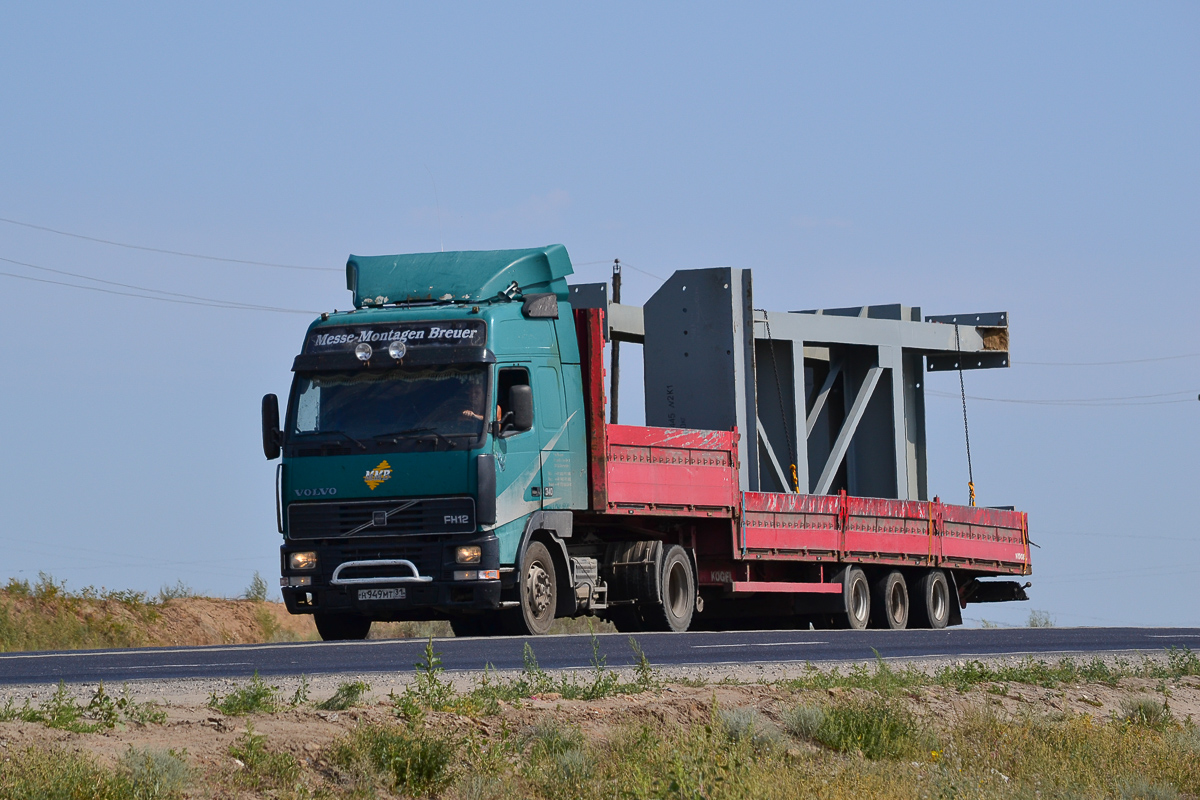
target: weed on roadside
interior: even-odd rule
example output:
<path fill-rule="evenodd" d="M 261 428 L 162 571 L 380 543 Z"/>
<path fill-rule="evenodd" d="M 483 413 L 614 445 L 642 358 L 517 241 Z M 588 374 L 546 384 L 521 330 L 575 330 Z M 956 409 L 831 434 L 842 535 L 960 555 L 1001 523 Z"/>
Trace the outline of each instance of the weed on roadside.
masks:
<path fill-rule="evenodd" d="M 628 642 L 635 658 L 634 671 L 635 677 L 634 684 L 642 691 L 659 691 L 663 685 L 662 677 L 649 661 L 640 644 L 634 637 L 630 635 Z"/>
<path fill-rule="evenodd" d="M 317 704 L 316 708 L 329 711 L 342 711 L 357 705 L 365 694 L 370 690 L 370 685 L 361 681 L 342 682 L 330 698 Z"/>
<path fill-rule="evenodd" d="M 256 671 L 250 682 L 221 697 L 215 690 L 210 695 L 208 707 L 228 716 L 241 716 L 258 713 L 274 713 L 280 709 L 279 687 L 267 684 L 261 678 Z"/>
<path fill-rule="evenodd" d="M 22 707 L 15 707 L 10 697 L 0 711 L 0 721 L 17 720 L 40 723 L 49 727 L 80 733 L 86 733 L 112 729 L 126 722 L 131 722 L 138 725 L 161 724 L 166 721 L 166 713 L 155 703 L 139 703 L 130 697 L 126 688 L 115 698 L 107 693 L 103 684 L 99 684 L 86 705 L 81 705 L 61 681 L 52 696 L 35 708 L 27 698 Z"/>
<path fill-rule="evenodd" d="M 309 702 L 310 686 L 310 682 L 307 676 L 302 673 L 299 678 L 298 684 L 289 703 L 290 706 L 295 707 L 305 704 Z"/>
<path fill-rule="evenodd" d="M 514 702 L 534 697 L 555 695 L 568 700 L 593 700 L 623 694 L 636 694 L 661 688 L 661 679 L 634 638 L 630 637 L 629 644 L 635 656 L 634 679 L 632 683 L 622 682 L 619 673 L 607 666 L 606 656 L 601 652 L 598 638 L 593 634 L 591 638 L 591 667 L 584 681 L 575 671 L 554 677 L 541 668 L 532 647 L 527 641 L 524 645 L 522 672 L 515 677 L 505 680 L 496 679 L 487 667 L 472 689 L 464 693 L 457 692 L 452 683 L 443 677 L 444 672 L 439 653 L 434 650 L 432 638 L 427 641 L 422 660 L 415 664 L 415 677 L 401 695 L 389 695 L 398 715 L 414 724 L 423 720 L 425 711 L 446 711 L 475 716 L 499 713 L 499 701 Z"/>
<path fill-rule="evenodd" d="M 927 686 L 946 686 L 964 692 L 983 684 L 1023 684 L 1047 688 L 1081 682 L 1097 682 L 1113 685 L 1126 678 L 1146 678 L 1165 682 L 1191 676 L 1200 676 L 1200 657 L 1190 649 L 1171 647 L 1159 658 L 1144 656 L 1139 662 L 1121 658 L 1109 661 L 1097 657 L 1086 661 L 1066 658 L 1055 661 L 1027 657 L 1011 664 L 974 660 L 945 665 L 929 672 L 910 664 L 901 668 L 894 668 L 877 656 L 874 665 L 856 664 L 843 671 L 838 668 L 820 669 L 809 663 L 804 673 L 796 677 L 777 681 L 773 685 L 793 690 L 823 690 L 833 688 L 867 689 L 887 696 Z"/>

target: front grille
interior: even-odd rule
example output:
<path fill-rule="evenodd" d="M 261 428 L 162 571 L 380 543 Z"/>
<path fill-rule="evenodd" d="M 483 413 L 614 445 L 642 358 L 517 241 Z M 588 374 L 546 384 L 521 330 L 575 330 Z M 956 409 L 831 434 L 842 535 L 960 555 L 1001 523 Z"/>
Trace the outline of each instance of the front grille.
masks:
<path fill-rule="evenodd" d="M 294 503 L 288 506 L 288 535 L 290 539 L 350 538 L 438 533 L 473 533 L 476 527 L 474 501 L 470 496 L 437 498 L 377 500 L 354 502 Z"/>

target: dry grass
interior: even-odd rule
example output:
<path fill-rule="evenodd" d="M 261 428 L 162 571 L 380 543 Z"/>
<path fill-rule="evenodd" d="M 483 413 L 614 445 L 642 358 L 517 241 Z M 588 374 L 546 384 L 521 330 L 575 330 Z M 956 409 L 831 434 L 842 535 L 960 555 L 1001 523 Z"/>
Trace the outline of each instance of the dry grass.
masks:
<path fill-rule="evenodd" d="M 206 761 L 185 753 L 138 751 L 108 762 L 86 755 L 89 739 L 106 740 L 113 731 L 72 734 L 71 751 L 12 745 L 0 765 L 0 797 L 204 797 L 349 798 L 420 797 L 471 798 L 793 798 L 1173 798 L 1200 797 L 1200 732 L 1187 714 L 1169 707 L 1195 709 L 1198 686 L 1193 675 L 1159 679 L 1136 678 L 1063 684 L 1051 692 L 1037 683 L 1011 683 L 1012 694 L 1045 699 L 1018 703 L 977 686 L 961 695 L 953 682 L 897 689 L 895 676 L 873 672 L 876 687 L 789 688 L 778 683 L 680 689 L 660 681 L 611 687 L 601 670 L 580 673 L 576 700 L 537 692 L 544 680 L 561 686 L 566 679 L 541 673 L 533 658 L 525 674 L 457 691 L 443 679 L 433 651 L 412 691 L 341 711 L 342 727 L 313 743 L 305 731 L 328 730 L 334 715 L 306 700 L 283 704 L 277 689 L 254 680 L 234 691 L 245 702 L 227 712 L 254 714 L 218 726 Z M 1111 711 L 1096 715 L 1058 708 L 1063 697 L 1104 692 Z M 358 685 L 339 687 L 337 707 L 364 701 Z M 155 727 L 154 739 L 166 744 L 184 727 Z M 808 681 L 832 684 L 847 677 L 826 672 Z M 132 794 L 135 777 L 142 787 L 159 786 L 159 794 Z M 1041 668 L 1026 671 L 1028 677 L 1044 678 Z M 1176 656 L 1175 667 L 1192 663 Z"/>
<path fill-rule="evenodd" d="M 74 592 L 45 573 L 34 583 L 12 579 L 0 591 L 0 651 L 42 651 L 170 645 L 191 645 L 293 641 L 317 637 L 311 618 L 289 616 L 280 604 L 258 599 L 230 600 L 195 596 L 186 585 L 166 586 L 153 598 L 142 592 L 98 590 L 91 586 Z"/>

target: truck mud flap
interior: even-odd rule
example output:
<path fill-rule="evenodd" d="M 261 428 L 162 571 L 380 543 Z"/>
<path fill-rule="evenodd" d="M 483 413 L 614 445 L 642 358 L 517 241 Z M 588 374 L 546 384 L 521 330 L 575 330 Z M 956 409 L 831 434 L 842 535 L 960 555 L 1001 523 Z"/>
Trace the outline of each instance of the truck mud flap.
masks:
<path fill-rule="evenodd" d="M 962 603 L 982 603 L 1020 601 L 1026 601 L 1030 599 L 1024 590 L 1032 585 L 1027 582 L 1023 584 L 1015 581 L 980 581 L 976 579 L 972 579 L 963 586 L 961 592 Z"/>

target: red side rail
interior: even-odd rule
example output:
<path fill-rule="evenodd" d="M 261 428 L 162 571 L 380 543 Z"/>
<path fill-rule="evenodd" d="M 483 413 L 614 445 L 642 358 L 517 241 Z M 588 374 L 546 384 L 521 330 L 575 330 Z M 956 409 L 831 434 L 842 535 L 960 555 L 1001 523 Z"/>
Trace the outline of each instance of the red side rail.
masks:
<path fill-rule="evenodd" d="M 589 481 L 592 511 L 667 516 L 734 517 L 740 501 L 736 463 L 737 432 L 608 425 L 605 419 L 603 344 L 600 310 L 583 309 L 574 311 L 580 347 L 589 448 Z"/>
<path fill-rule="evenodd" d="M 952 567 L 999 574 L 1028 574 L 1030 566 L 1027 515 L 1023 512 L 942 504 L 939 500 L 925 502 L 853 497 L 845 495 L 819 496 L 746 492 L 743 497 L 742 558 L 750 553 L 775 559 L 850 562 Z"/>
<path fill-rule="evenodd" d="M 738 473 L 735 467 L 737 432 L 610 425 L 607 429 L 606 502 L 608 511 L 620 513 L 720 517 L 733 517 L 739 504 Z"/>

